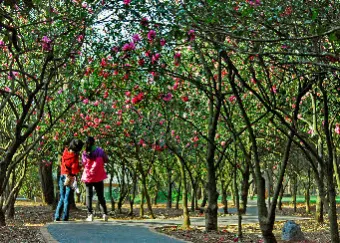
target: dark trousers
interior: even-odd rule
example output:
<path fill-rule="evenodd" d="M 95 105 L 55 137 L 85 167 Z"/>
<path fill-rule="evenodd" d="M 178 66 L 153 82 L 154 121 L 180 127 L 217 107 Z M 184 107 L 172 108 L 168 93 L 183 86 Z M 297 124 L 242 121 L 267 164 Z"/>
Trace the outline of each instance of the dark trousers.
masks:
<path fill-rule="evenodd" d="M 93 213 L 92 203 L 93 195 L 93 188 L 95 188 L 98 199 L 99 202 L 103 209 L 105 215 L 107 212 L 106 202 L 104 196 L 104 184 L 102 180 L 101 182 L 85 183 L 86 187 L 86 203 L 89 215 Z"/>

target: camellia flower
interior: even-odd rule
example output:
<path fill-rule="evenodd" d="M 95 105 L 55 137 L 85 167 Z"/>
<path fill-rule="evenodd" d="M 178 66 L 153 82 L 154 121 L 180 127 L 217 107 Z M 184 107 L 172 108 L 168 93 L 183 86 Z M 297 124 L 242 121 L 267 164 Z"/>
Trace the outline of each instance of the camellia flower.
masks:
<path fill-rule="evenodd" d="M 188 31 L 189 41 L 191 41 L 195 40 L 195 36 L 196 38 L 195 34 L 195 30 L 192 30 L 192 29 Z"/>
<path fill-rule="evenodd" d="M 169 94 L 164 95 L 162 99 L 165 101 L 167 101 L 167 102 L 171 100 L 173 96 L 171 93 L 167 93 Z"/>
<path fill-rule="evenodd" d="M 83 35 L 79 35 L 77 38 L 77 41 L 80 43 L 84 38 L 84 36 Z"/>
<path fill-rule="evenodd" d="M 189 100 L 190 99 L 186 96 L 182 96 L 182 98 L 181 98 L 183 102 L 188 102 Z"/>
<path fill-rule="evenodd" d="M 132 37 L 133 42 L 136 43 L 142 40 L 141 39 L 141 38 L 139 34 L 134 34 Z"/>
<path fill-rule="evenodd" d="M 89 102 L 89 98 L 88 100 L 87 98 L 83 100 L 84 105 L 85 104 L 88 104 Z"/>
<path fill-rule="evenodd" d="M 236 97 L 237 96 L 233 95 L 229 97 L 229 101 L 231 102 L 235 102 L 236 101 Z"/>
<path fill-rule="evenodd" d="M 148 24 L 148 19 L 144 17 L 144 18 L 141 19 L 140 24 L 143 26 L 147 26 Z"/>
<path fill-rule="evenodd" d="M 166 41 L 163 37 L 160 41 L 160 45 L 163 46 L 166 44 Z"/>
<path fill-rule="evenodd" d="M 151 59 L 151 63 L 153 64 L 158 61 L 161 55 L 158 53 L 157 53 L 153 55 Z"/>
<path fill-rule="evenodd" d="M 141 58 L 141 59 L 138 60 L 138 65 L 140 66 L 144 66 L 145 62 L 145 60 Z"/>
<path fill-rule="evenodd" d="M 125 96 L 130 97 L 131 93 L 130 91 L 126 91 L 125 94 Z"/>
<path fill-rule="evenodd" d="M 181 54 L 182 53 L 178 52 L 174 54 L 174 64 L 175 66 L 179 66 L 180 62 Z"/>
<path fill-rule="evenodd" d="M 273 85 L 271 89 L 271 92 L 275 94 L 277 93 L 277 90 L 276 85 Z"/>
<path fill-rule="evenodd" d="M 149 41 L 153 41 L 155 39 L 156 35 L 156 31 L 154 30 L 150 30 L 147 35 L 147 37 Z"/>
<path fill-rule="evenodd" d="M 337 123 L 335 127 L 335 133 L 339 135 L 340 133 L 340 125 Z"/>
<path fill-rule="evenodd" d="M 43 36 L 42 41 L 42 46 L 43 50 L 48 51 L 52 50 L 51 49 L 51 41 L 47 36 Z"/>
<path fill-rule="evenodd" d="M 131 51 L 135 49 L 135 43 L 133 42 L 128 43 L 124 44 L 124 46 L 122 48 L 123 51 Z"/>
<path fill-rule="evenodd" d="M 131 0 L 123 0 L 124 5 L 129 5 L 131 2 Z"/>

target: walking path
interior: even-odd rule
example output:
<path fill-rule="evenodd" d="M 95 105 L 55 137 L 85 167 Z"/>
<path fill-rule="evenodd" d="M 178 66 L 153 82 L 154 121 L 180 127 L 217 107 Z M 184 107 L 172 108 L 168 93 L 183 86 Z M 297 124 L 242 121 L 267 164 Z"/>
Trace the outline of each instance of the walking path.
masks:
<path fill-rule="evenodd" d="M 92 222 L 79 221 L 75 221 L 51 223 L 41 228 L 41 230 L 47 242 L 55 243 L 57 242 L 66 243 L 70 242 L 74 243 L 79 242 L 93 242 L 100 243 L 104 242 L 123 243 L 176 243 L 185 242 L 156 232 L 153 228 L 162 226 L 181 225 L 183 220 L 179 218 L 180 219 L 156 219 L 134 220 L 110 220 L 107 222 L 100 220 Z M 258 223 L 257 208 L 251 201 L 247 210 L 247 214 L 242 216 L 242 223 L 245 224 Z M 238 216 L 235 214 L 218 217 L 218 226 L 236 225 L 238 221 Z M 191 226 L 205 226 L 205 217 L 191 217 Z M 276 216 L 276 221 L 297 220 L 308 219 L 306 218 L 291 216 Z M 229 208 L 229 213 L 236 213 L 235 208 Z M 219 211 L 222 212 L 221 208 Z"/>

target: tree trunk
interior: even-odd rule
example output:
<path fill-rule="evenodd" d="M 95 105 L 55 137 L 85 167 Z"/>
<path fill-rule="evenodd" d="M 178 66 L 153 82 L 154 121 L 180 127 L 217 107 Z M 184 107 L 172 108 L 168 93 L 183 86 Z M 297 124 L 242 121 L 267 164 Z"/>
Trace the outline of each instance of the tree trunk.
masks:
<path fill-rule="evenodd" d="M 248 199 L 248 193 L 250 185 L 249 181 L 250 175 L 250 170 L 248 162 L 243 173 L 243 179 L 241 187 L 241 196 L 242 204 L 240 208 L 242 214 L 246 214 L 247 205 Z"/>
<path fill-rule="evenodd" d="M 113 184 L 112 186 L 113 180 L 113 176 L 111 173 L 109 184 L 109 194 L 111 205 L 111 211 L 115 211 L 115 202 L 113 194 Z"/>
<path fill-rule="evenodd" d="M 54 163 L 49 164 L 41 162 L 39 164 L 39 172 L 41 185 L 43 196 L 44 203 L 51 206 L 55 203 L 53 177 L 52 164 Z"/>
<path fill-rule="evenodd" d="M 293 194 L 292 192 L 293 196 L 292 194 L 293 198 L 293 204 L 295 214 L 297 211 L 297 177 L 298 176 L 294 175 L 293 180 Z"/>
<path fill-rule="evenodd" d="M 172 207 L 172 173 L 171 168 L 167 168 L 167 176 L 168 186 L 167 203 L 166 208 L 169 209 L 173 208 Z"/>
<path fill-rule="evenodd" d="M 282 211 L 282 200 L 284 192 L 284 187 L 282 184 L 280 191 L 280 193 L 278 201 L 278 209 Z"/>
<path fill-rule="evenodd" d="M 332 243 L 336 243 L 340 242 L 338 224 L 337 220 L 336 203 L 336 196 L 334 180 L 334 158 L 333 154 L 334 148 L 334 144 L 331 137 L 331 133 L 329 129 L 329 112 L 327 91 L 325 90 L 321 79 L 319 83 L 319 87 L 321 90 L 323 95 L 324 119 L 324 127 L 323 127 L 326 137 L 326 142 L 328 154 L 328 157 L 326 165 L 326 174 L 325 172 L 327 183 L 328 195 L 329 207 L 328 211 L 328 215 L 330 226 L 331 239 Z"/>
<path fill-rule="evenodd" d="M 235 164 L 234 168 L 233 178 L 235 194 L 236 207 L 238 216 L 238 238 L 242 239 L 242 212 L 240 206 L 239 193 L 237 185 L 237 169 Z M 237 158 L 236 145 L 235 147 L 235 163 Z"/>
<path fill-rule="evenodd" d="M 308 178 L 307 183 L 305 190 L 305 199 L 306 213 L 310 213 L 311 210 L 310 205 L 310 169 L 308 169 L 308 176 L 307 174 Z"/>
<path fill-rule="evenodd" d="M 191 212 L 194 212 L 195 211 L 195 207 L 196 193 L 197 189 L 196 187 L 196 183 L 193 183 L 191 193 Z"/>
<path fill-rule="evenodd" d="M 154 199 L 154 205 L 157 205 L 158 195 L 158 187 L 155 192 Z"/>
<path fill-rule="evenodd" d="M 182 180 L 180 180 L 180 183 L 178 187 L 176 201 L 176 207 L 174 208 L 179 209 L 179 203 L 181 196 L 181 190 L 182 184 Z"/>
<path fill-rule="evenodd" d="M 183 223 L 182 228 L 187 229 L 190 227 L 190 221 L 188 207 L 188 196 L 186 182 L 186 175 L 184 166 L 184 162 L 181 158 L 177 157 L 178 162 L 180 169 L 181 177 L 181 181 L 183 186 L 182 199 L 183 217 Z"/>
<path fill-rule="evenodd" d="M 129 202 L 130 206 L 130 210 L 129 215 L 131 216 L 133 215 L 133 211 L 134 203 L 137 192 L 137 181 L 138 183 L 137 177 L 135 172 L 133 177 L 133 181 L 132 196 L 131 194 Z"/>
<path fill-rule="evenodd" d="M 144 191 L 147 204 L 148 209 L 150 214 L 150 218 L 153 219 L 155 219 L 154 213 L 153 212 L 151 200 L 148 192 L 146 179 L 143 175 L 142 178 L 142 182 Z"/>
<path fill-rule="evenodd" d="M 225 206 L 223 208 L 224 214 L 228 214 L 228 208 L 227 193 L 227 188 L 226 188 L 227 186 L 225 185 L 225 181 L 222 180 L 221 183 L 222 200 L 222 204 Z"/>
<path fill-rule="evenodd" d="M 139 213 L 140 217 L 143 217 L 144 215 L 144 188 L 142 187 L 140 195 L 140 206 Z"/>
<path fill-rule="evenodd" d="M 0 226 L 6 226 L 6 220 L 5 215 L 1 207 L 0 208 Z"/>

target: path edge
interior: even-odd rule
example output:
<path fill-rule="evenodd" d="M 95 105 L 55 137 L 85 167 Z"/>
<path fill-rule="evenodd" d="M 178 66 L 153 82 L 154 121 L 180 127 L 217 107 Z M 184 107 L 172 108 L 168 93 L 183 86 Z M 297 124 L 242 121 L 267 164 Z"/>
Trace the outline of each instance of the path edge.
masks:
<path fill-rule="evenodd" d="M 40 230 L 41 233 L 45 242 L 50 243 L 57 243 L 59 242 L 55 239 L 53 237 L 48 231 L 47 227 L 48 229 L 48 226 L 52 223 L 47 223 L 47 224 L 41 227 Z"/>
<path fill-rule="evenodd" d="M 154 228 L 148 227 L 149 231 L 153 233 L 168 237 L 175 240 L 186 243 L 192 243 L 191 241 L 187 241 L 182 239 L 177 238 L 173 236 L 162 233 L 156 230 L 156 228 Z"/>

